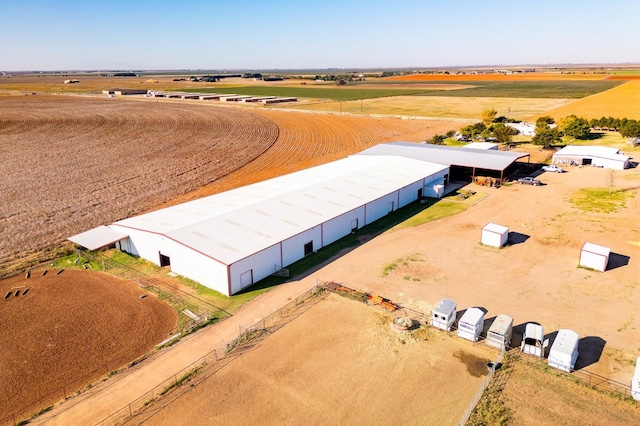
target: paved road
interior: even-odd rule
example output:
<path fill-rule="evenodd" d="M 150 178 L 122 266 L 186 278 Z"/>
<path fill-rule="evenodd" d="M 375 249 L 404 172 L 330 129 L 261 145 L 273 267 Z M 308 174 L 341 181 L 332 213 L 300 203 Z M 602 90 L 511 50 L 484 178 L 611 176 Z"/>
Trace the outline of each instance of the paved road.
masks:
<path fill-rule="evenodd" d="M 245 329 L 282 307 L 315 285 L 316 279 L 309 276 L 303 279 L 283 284 L 247 303 L 232 316 L 219 323 L 205 328 L 183 339 L 177 344 L 161 351 L 129 371 L 112 377 L 80 395 L 63 403 L 29 423 L 38 425 L 92 425 L 101 421 L 114 413 L 127 408 L 130 403 L 162 384 L 172 376 L 177 375 L 185 369 L 217 348 L 236 337 L 240 329 Z"/>

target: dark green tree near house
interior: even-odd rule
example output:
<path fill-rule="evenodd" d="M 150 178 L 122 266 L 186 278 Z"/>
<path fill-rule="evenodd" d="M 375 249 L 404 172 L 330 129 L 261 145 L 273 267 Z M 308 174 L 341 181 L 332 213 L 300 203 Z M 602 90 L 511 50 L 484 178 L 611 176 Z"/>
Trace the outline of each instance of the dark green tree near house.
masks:
<path fill-rule="evenodd" d="M 562 133 L 566 136 L 572 137 L 578 139 L 584 140 L 589 138 L 590 132 L 590 123 L 586 119 L 572 115 L 571 115 L 564 118 L 560 121 L 559 128 Z"/>
<path fill-rule="evenodd" d="M 561 142 L 562 133 L 556 128 L 552 128 L 548 125 L 541 124 L 543 125 L 536 126 L 535 133 L 532 139 L 533 144 L 542 146 L 546 149 L 559 142 Z"/>

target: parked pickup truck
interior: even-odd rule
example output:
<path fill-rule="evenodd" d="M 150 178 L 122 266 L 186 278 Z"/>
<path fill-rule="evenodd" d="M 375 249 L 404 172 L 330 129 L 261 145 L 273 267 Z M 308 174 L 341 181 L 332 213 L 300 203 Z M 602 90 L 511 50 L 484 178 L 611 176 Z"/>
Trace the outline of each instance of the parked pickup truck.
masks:
<path fill-rule="evenodd" d="M 518 183 L 521 184 L 532 185 L 537 186 L 541 185 L 541 184 L 540 180 L 535 179 L 532 177 L 524 177 L 518 179 Z"/>

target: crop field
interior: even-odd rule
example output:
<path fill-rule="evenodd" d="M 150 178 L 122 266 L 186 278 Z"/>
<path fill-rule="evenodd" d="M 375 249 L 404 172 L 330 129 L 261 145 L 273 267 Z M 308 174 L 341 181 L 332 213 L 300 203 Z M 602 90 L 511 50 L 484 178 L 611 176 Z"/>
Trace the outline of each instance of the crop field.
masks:
<path fill-rule="evenodd" d="M 530 116 L 540 115 L 551 109 L 555 109 L 571 101 L 565 99 L 519 98 L 475 97 L 415 96 L 395 96 L 388 98 L 383 98 L 344 102 L 334 102 L 304 103 L 288 106 L 290 108 L 313 111 L 329 111 L 339 114 L 373 114 L 418 117 L 430 117 L 442 119 L 448 119 L 452 121 L 451 128 L 458 128 L 479 120 L 483 110 L 493 108 L 501 115 L 523 119 Z"/>
<path fill-rule="evenodd" d="M 625 83 L 610 90 L 587 97 L 544 113 L 558 119 L 572 114 L 587 119 L 605 117 L 624 118 L 640 120 L 640 80 L 632 80 Z"/>

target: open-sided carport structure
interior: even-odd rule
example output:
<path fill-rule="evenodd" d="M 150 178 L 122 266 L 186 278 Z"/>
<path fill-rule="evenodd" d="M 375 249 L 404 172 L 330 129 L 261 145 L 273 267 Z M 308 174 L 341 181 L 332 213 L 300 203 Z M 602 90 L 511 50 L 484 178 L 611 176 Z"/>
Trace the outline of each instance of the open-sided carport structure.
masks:
<path fill-rule="evenodd" d="M 515 162 L 521 158 L 530 158 L 530 154 L 518 152 L 467 148 L 463 148 L 419 143 L 393 142 L 392 143 L 380 144 L 363 151 L 358 155 L 393 155 L 422 160 L 444 165 L 450 166 L 450 174 L 447 180 L 455 180 L 473 182 L 476 176 L 488 176 L 496 178 L 501 183 L 508 177 L 515 173 L 519 166 Z"/>
<path fill-rule="evenodd" d="M 69 238 L 73 242 L 94 248 L 103 243 L 115 244 L 123 250 L 162 266 L 169 266 L 173 272 L 183 275 L 226 295 L 232 295 L 350 233 L 424 196 L 439 197 L 449 167 L 404 157 L 355 155 L 348 158 L 244 187 L 119 221 L 107 227 L 100 227 Z"/>

